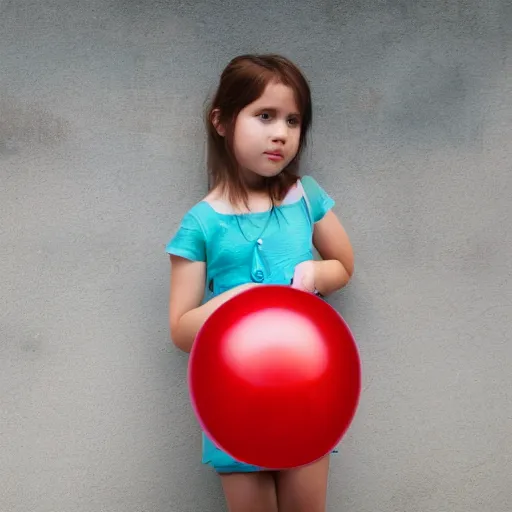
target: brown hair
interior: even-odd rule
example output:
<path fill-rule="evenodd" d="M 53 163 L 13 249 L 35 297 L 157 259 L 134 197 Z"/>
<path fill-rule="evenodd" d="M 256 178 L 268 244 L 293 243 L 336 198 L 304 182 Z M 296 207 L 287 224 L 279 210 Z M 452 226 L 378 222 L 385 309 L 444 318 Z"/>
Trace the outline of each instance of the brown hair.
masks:
<path fill-rule="evenodd" d="M 273 203 L 282 199 L 290 187 L 298 178 L 299 160 L 306 143 L 306 137 L 312 121 L 312 108 L 309 84 L 299 69 L 290 61 L 283 56 L 271 54 L 265 55 L 249 55 L 234 57 L 221 74 L 219 85 L 206 113 L 207 144 L 207 165 L 209 177 L 209 189 L 219 186 L 226 191 L 232 204 L 247 203 L 247 196 L 233 151 L 233 136 L 236 119 L 240 111 L 261 96 L 269 83 L 276 82 L 289 86 L 293 89 L 301 117 L 301 127 L 299 148 L 296 156 L 280 174 L 271 178 L 266 178 L 266 185 Z M 225 131 L 225 136 L 219 135 L 213 123 L 213 113 L 218 110 L 218 121 Z"/>

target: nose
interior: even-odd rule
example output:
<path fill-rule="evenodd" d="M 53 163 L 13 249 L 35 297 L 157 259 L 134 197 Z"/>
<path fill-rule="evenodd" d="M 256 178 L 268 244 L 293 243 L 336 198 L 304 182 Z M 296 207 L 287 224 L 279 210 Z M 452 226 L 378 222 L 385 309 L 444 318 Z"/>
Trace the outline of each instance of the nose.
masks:
<path fill-rule="evenodd" d="M 282 142 L 282 143 L 286 142 L 286 140 L 288 136 L 288 126 L 286 122 L 284 121 L 279 121 L 274 124 L 273 137 L 272 137 L 274 142 Z"/>

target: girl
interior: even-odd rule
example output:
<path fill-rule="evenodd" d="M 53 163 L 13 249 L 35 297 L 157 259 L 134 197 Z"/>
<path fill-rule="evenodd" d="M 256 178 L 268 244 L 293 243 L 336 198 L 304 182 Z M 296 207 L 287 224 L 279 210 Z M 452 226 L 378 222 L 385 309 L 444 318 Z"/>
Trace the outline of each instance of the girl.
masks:
<path fill-rule="evenodd" d="M 347 234 L 332 209 L 334 202 L 311 176 L 300 178 L 297 171 L 312 117 L 310 87 L 298 68 L 287 59 L 276 55 L 244 55 L 233 59 L 222 73 L 219 86 L 207 114 L 209 194 L 186 213 L 177 232 L 166 248 L 171 260 L 170 303 L 169 309 L 171 338 L 176 346 L 189 353 L 197 332 L 211 313 L 230 298 L 251 287 L 269 283 L 289 285 L 326 296 L 346 285 L 353 273 L 353 253 Z M 325 508 L 329 461 L 329 455 L 307 466 L 285 471 L 273 472 L 239 462 L 220 450 L 203 434 L 202 462 L 211 465 L 220 476 L 229 512 L 323 512 Z M 313 246 L 318 250 L 322 260 L 313 260 Z"/>

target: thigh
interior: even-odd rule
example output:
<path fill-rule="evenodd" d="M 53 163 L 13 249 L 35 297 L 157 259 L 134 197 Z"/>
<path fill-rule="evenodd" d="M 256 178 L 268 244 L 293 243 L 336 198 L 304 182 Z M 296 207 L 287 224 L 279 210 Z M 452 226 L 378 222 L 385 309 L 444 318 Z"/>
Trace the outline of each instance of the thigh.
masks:
<path fill-rule="evenodd" d="M 278 512 L 277 503 L 275 478 L 273 473 L 265 471 L 257 472 L 235 473 L 220 474 L 222 485 L 228 508 L 228 512 Z"/>
<path fill-rule="evenodd" d="M 325 512 L 330 455 L 328 455 L 323 458 L 309 465 L 289 470 L 279 472 L 276 478 L 277 495 L 279 507 L 279 512 Z"/>

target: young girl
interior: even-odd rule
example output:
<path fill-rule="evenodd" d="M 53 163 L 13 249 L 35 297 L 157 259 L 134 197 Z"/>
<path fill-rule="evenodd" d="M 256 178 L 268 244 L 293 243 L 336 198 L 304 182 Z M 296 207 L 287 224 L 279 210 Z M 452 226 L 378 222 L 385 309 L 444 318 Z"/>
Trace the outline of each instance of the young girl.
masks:
<path fill-rule="evenodd" d="M 293 63 L 278 55 L 244 55 L 233 59 L 222 73 L 217 92 L 207 113 L 209 194 L 186 213 L 177 232 L 166 248 L 171 260 L 170 309 L 170 326 L 172 342 L 183 351 L 190 352 L 197 332 L 212 312 L 227 300 L 250 287 L 266 284 L 289 285 L 326 296 L 346 285 L 353 273 L 353 253 L 347 234 L 332 209 L 334 202 L 312 177 L 298 177 L 299 161 L 312 119 L 310 88 L 305 78 Z M 230 512 L 323 512 L 325 508 L 329 461 L 329 455 L 307 466 L 284 471 L 274 472 L 239 462 L 220 450 L 203 434 L 202 462 L 211 465 L 219 475 Z M 313 246 L 318 250 L 322 260 L 313 260 Z"/>

